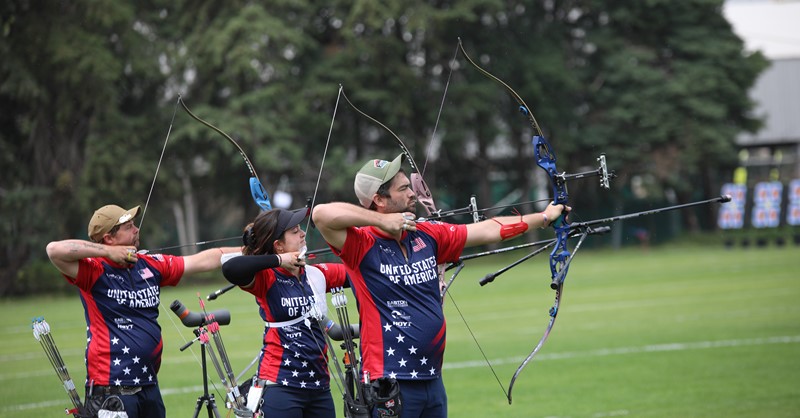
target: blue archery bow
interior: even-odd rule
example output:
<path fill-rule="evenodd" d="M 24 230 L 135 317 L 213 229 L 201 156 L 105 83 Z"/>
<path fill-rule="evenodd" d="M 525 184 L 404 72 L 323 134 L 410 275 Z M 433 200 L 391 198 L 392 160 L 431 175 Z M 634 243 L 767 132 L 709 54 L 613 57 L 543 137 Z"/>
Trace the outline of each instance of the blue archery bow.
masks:
<path fill-rule="evenodd" d="M 550 318 L 547 328 L 535 347 L 519 366 L 511 379 L 507 393 L 508 402 L 512 403 L 512 392 L 515 381 L 524 368 L 541 348 L 549 336 L 558 314 L 561 297 L 563 293 L 563 283 L 566 277 L 569 265 L 574 255 L 590 232 L 588 229 L 582 232 L 573 252 L 568 251 L 567 244 L 571 228 L 567 220 L 564 213 L 551 223 L 555 231 L 555 246 L 550 254 L 551 286 L 556 292 L 554 303 L 549 312 Z M 498 82 L 506 88 L 517 102 L 520 110 L 527 118 L 536 134 L 532 140 L 537 165 L 546 171 L 553 188 L 553 203 L 566 205 L 569 197 L 566 185 L 567 176 L 556 169 L 556 157 L 549 143 L 545 138 L 535 118 L 527 105 L 518 93 L 507 84 L 475 63 L 464 50 L 460 37 L 458 45 L 465 58 L 477 69 L 487 77 Z M 601 184 L 606 188 L 608 184 L 608 173 L 605 167 L 605 159 L 601 155 L 601 168 L 595 173 L 601 177 Z M 569 178 L 576 178 L 583 175 L 576 175 Z"/>

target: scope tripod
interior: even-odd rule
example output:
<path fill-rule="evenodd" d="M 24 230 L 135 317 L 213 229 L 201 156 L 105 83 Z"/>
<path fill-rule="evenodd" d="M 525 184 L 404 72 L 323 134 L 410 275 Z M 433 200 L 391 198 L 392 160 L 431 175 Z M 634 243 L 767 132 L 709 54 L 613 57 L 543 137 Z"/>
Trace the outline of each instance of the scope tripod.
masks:
<path fill-rule="evenodd" d="M 222 418 L 216 406 L 214 395 L 209 393 L 208 386 L 206 352 L 206 348 L 204 344 L 201 344 L 201 357 L 203 380 L 203 385 L 204 391 L 202 395 L 198 397 L 194 413 L 193 418 L 198 418 L 203 404 L 206 405 L 209 418 Z M 182 350 L 189 346 L 187 344 Z M 195 331 L 196 335 L 200 333 Z"/>

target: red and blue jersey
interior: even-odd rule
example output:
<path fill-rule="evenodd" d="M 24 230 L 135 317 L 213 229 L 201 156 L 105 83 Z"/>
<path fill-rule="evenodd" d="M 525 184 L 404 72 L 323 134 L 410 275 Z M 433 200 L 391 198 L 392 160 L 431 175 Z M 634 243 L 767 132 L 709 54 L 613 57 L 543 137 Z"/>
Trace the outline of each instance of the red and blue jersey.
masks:
<path fill-rule="evenodd" d="M 327 365 L 327 345 L 323 331 L 315 319 L 310 316 L 308 324 L 304 321 L 281 327 L 267 327 L 264 332 L 262 353 L 259 361 L 258 378 L 289 387 L 305 389 L 327 389 L 330 383 L 329 372 Z M 347 279 L 345 267 L 340 264 L 322 264 L 302 268 L 299 278 L 282 268 L 265 269 L 257 273 L 252 286 L 244 290 L 254 295 L 262 319 L 270 324 L 291 321 L 304 315 L 316 304 L 318 311 L 323 315 L 327 310 L 325 295 L 330 289 L 344 286 Z"/>
<path fill-rule="evenodd" d="M 143 386 L 157 383 L 156 375 L 160 366 L 163 345 L 160 326 L 157 321 L 159 313 L 160 293 L 161 286 L 176 286 L 185 271 L 183 257 L 156 254 L 152 255 L 138 255 L 138 260 L 133 267 L 122 266 L 106 258 L 88 258 L 80 260 L 77 278 L 65 276 L 68 281 L 79 288 L 81 300 L 84 306 L 87 326 L 87 347 L 86 352 L 87 384 L 109 386 L 107 385 Z"/>
<path fill-rule="evenodd" d="M 458 260 L 465 245 L 467 234 L 465 226 L 435 222 L 417 223 L 417 231 L 404 232 L 399 242 L 373 227 L 348 228 L 345 243 L 341 251 L 333 249 L 346 265 L 359 307 L 362 369 L 369 372 L 371 380 L 385 376 L 402 380 L 440 378 L 446 339 L 446 325 L 440 295 L 437 265 Z M 406 257 L 400 247 L 405 249 Z"/>

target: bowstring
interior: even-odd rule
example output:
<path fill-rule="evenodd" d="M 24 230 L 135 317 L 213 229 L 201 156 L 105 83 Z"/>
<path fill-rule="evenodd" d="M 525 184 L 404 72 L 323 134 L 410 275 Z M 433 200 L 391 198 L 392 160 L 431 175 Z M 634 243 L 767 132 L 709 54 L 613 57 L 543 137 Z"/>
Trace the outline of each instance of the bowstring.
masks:
<path fill-rule="evenodd" d="M 447 294 L 462 320 L 472 338 L 490 369 L 492 374 L 506 397 L 508 398 L 508 393 L 505 388 L 503 384 L 500 380 L 488 357 L 480 344 L 462 312 L 456 303 L 454 298 L 449 290 L 449 285 L 445 292 Z"/>
<path fill-rule="evenodd" d="M 178 106 L 182 101 L 181 95 L 179 94 L 175 103 L 170 123 L 161 152 L 154 175 L 142 213 L 138 229 L 141 230 L 147 210 L 157 179 L 174 123 L 176 117 Z M 166 316 L 182 340 L 184 344 L 188 344 L 188 340 L 181 332 L 175 320 L 161 301 L 162 297 L 161 290 L 159 286 L 159 309 L 164 311 Z M 189 346 L 189 350 L 198 365 L 202 364 L 201 360 L 199 359 L 192 346 Z M 213 380 L 209 381 L 219 397 L 221 392 Z M 143 278 L 149 287 L 153 287 L 147 278 Z"/>
<path fill-rule="evenodd" d="M 316 199 L 324 167 L 324 162 L 326 158 L 331 138 L 336 116 L 338 111 L 338 108 L 343 91 L 343 86 L 340 84 L 330 125 L 325 145 L 318 175 L 309 209 L 309 211 L 313 209 Z M 306 235 L 311 223 L 311 214 L 309 214 L 306 226 Z"/>
<path fill-rule="evenodd" d="M 426 151 L 426 157 L 421 174 L 423 174 L 427 166 L 430 150 L 435 138 L 436 133 L 443 109 L 452 75 L 457 65 L 457 58 L 459 53 L 462 49 L 460 37 L 457 43 L 453 57 L 450 63 L 450 69 L 445 86 L 437 117 L 431 138 Z M 452 294 L 449 290 L 449 283 L 444 290 L 457 311 L 468 331 L 485 361 L 489 367 L 492 374 L 505 396 L 508 397 L 508 393 L 496 372 L 489 359 L 467 321 L 464 315 L 458 306 Z M 451 285 L 455 277 L 456 272 L 450 282 Z"/>
<path fill-rule="evenodd" d="M 429 158 L 431 149 L 435 140 L 438 127 L 442 113 L 452 75 L 457 64 L 457 58 L 459 49 L 457 44 L 452 60 L 450 61 L 449 72 L 444 89 L 437 116 L 433 130 L 431 135 L 431 139 L 426 150 L 426 157 L 420 175 L 424 177 L 425 172 Z"/>
<path fill-rule="evenodd" d="M 340 83 L 339 87 L 332 117 L 328 132 L 318 175 L 311 201 L 309 205 L 309 212 L 305 230 L 307 236 L 311 224 L 312 218 L 310 211 L 313 209 L 321 181 L 321 177 L 324 169 L 324 164 L 329 147 L 341 97 L 343 93 L 343 87 Z M 323 333 L 323 342 L 327 344 L 336 369 L 342 377 L 341 370 L 336 354 L 334 346 L 332 343 L 319 319 L 315 320 Z M 343 386 L 346 382 L 337 380 L 332 375 L 331 382 L 332 380 L 344 397 L 345 391 Z M 324 354 L 324 350 L 312 332 L 311 335 L 314 342 L 320 352 Z M 327 356 L 322 355 L 323 359 L 330 370 L 330 361 Z M 308 297 L 302 284 L 301 287 L 305 296 Z M 306 281 L 311 287 L 311 284 L 306 274 Z M 345 327 L 345 324 L 340 325 Z M 347 323 L 346 326 L 351 326 Z"/>
<path fill-rule="evenodd" d="M 142 213 L 138 229 L 141 230 L 149 204 L 160 169 L 168 142 L 170 137 L 174 122 L 176 117 L 178 106 L 181 100 L 181 96 L 179 94 L 174 106 L 173 113 L 160 155 L 155 172 Z"/>

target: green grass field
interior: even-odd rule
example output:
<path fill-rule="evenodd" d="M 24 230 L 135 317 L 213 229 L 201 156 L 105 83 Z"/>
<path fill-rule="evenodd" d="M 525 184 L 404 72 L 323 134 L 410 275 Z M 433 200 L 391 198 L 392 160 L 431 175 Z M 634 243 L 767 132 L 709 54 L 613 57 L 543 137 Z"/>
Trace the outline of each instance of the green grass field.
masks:
<path fill-rule="evenodd" d="M 445 305 L 449 325 L 445 370 L 450 416 L 459 417 L 800 417 L 800 251 L 797 247 L 725 250 L 718 245 L 709 248 L 694 244 L 672 245 L 649 249 L 595 250 L 578 253 L 567 279 L 560 315 L 548 342 L 517 380 L 510 406 L 455 307 L 459 307 L 506 389 L 513 372 L 539 339 L 547 323 L 549 309 L 553 301 L 546 256 L 532 260 L 481 288 L 477 280 L 523 254 L 471 261 L 458 278 Z M 45 316 L 73 377 L 79 385 L 83 380 L 84 321 L 78 296 L 3 301 L 5 343 L 0 346 L 0 417 L 61 416 L 69 401 L 30 328 L 31 317 Z M 163 365 L 159 377 L 169 417 L 191 417 L 202 386 L 198 347 L 182 352 L 177 349 L 193 335 L 167 308 L 172 299 L 181 299 L 191 310 L 198 310 L 197 292 L 204 296 L 225 284 L 221 279 L 218 286 L 196 287 L 189 281 L 163 292 L 161 321 L 165 342 Z M 235 370 L 243 370 L 258 352 L 262 328 L 252 297 L 236 289 L 208 304 L 209 309 L 230 309 L 233 323 L 221 330 Z M 210 369 L 221 414 L 225 416 L 222 387 Z M 339 403 L 340 392 L 334 385 L 333 396 Z"/>

